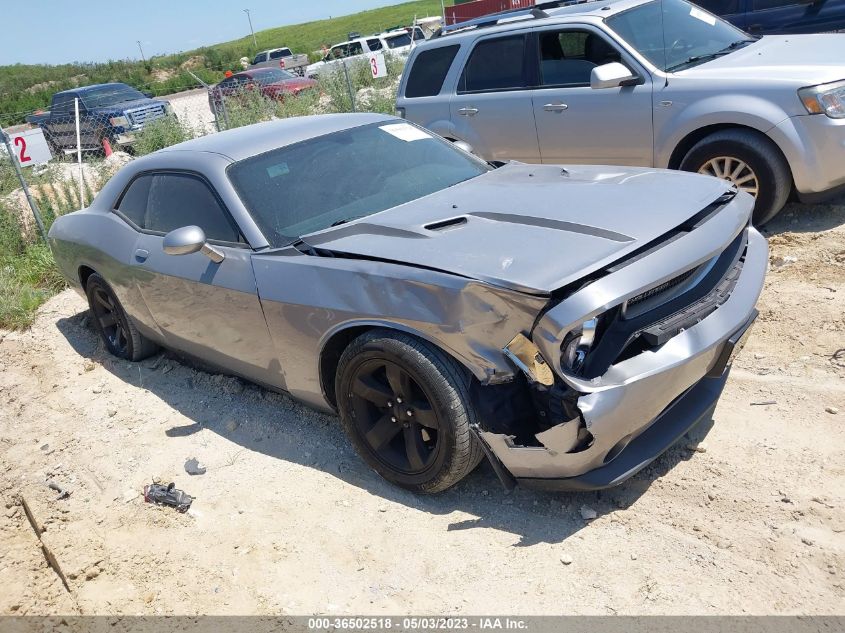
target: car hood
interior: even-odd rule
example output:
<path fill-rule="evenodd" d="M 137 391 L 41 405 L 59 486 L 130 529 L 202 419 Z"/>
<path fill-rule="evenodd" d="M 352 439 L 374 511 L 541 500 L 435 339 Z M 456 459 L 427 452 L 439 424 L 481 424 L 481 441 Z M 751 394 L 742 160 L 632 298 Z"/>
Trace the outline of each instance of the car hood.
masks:
<path fill-rule="evenodd" d="M 765 36 L 756 42 L 714 60 L 678 73 L 678 75 L 700 78 L 731 78 L 755 81 L 793 81 L 796 88 L 845 79 L 845 34 L 812 34 L 814 35 Z"/>
<path fill-rule="evenodd" d="M 123 112 L 142 107 L 165 105 L 166 101 L 148 98 L 141 98 L 139 99 L 90 109 L 91 112 Z"/>
<path fill-rule="evenodd" d="M 577 280 L 667 233 L 732 189 L 728 183 L 711 177 L 654 169 L 599 166 L 558 167 L 510 163 L 484 175 L 414 201 L 302 238 L 309 246 L 351 256 L 377 259 L 440 270 L 530 294 L 545 294 Z"/>

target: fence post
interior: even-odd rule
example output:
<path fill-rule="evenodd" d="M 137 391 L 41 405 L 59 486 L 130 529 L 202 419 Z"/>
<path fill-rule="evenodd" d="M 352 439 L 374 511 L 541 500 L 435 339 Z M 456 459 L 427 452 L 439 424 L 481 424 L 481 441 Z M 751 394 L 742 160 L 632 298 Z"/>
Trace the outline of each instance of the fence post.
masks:
<path fill-rule="evenodd" d="M 79 173 L 78 180 L 79 188 L 80 210 L 84 207 L 85 202 L 84 197 L 83 170 L 82 163 L 81 136 L 79 113 L 79 99 L 77 96 L 74 100 L 75 110 L 76 144 L 77 142 L 77 156 Z"/>
<path fill-rule="evenodd" d="M 20 166 L 14 154 L 11 146 L 9 137 L 4 130 L 0 126 L 0 136 L 7 150 L 9 159 L 15 170 L 29 205 L 32 211 L 41 236 L 45 243 L 47 243 L 47 235 L 39 209 L 32 196 L 29 189 Z"/>
<path fill-rule="evenodd" d="M 345 59 L 342 59 L 341 62 L 344 72 L 351 102 L 351 106 L 352 112 L 356 112 L 356 108 L 355 97 L 353 89 Z"/>
<path fill-rule="evenodd" d="M 209 100 L 215 119 L 215 125 L 217 129 L 217 132 L 221 132 L 220 117 L 217 106 L 216 100 L 213 93 L 213 88 L 188 69 L 187 73 L 204 88 L 207 92 Z M 224 122 L 228 128 L 228 122 L 227 117 L 224 117 Z M 222 92 L 221 90 L 221 101 L 222 99 Z"/>

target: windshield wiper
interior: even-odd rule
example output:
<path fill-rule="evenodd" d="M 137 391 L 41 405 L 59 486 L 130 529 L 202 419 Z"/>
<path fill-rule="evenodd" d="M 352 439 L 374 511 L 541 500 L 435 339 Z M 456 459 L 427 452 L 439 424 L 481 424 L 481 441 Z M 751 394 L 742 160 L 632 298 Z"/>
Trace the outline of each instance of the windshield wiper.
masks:
<path fill-rule="evenodd" d="M 724 48 L 714 52 L 701 55 L 692 56 L 683 61 L 666 68 L 666 72 L 672 72 L 682 67 L 696 62 L 714 59 L 728 54 L 736 49 L 754 42 L 758 40 L 752 39 L 748 39 L 744 40 L 739 40 L 732 43 Z"/>

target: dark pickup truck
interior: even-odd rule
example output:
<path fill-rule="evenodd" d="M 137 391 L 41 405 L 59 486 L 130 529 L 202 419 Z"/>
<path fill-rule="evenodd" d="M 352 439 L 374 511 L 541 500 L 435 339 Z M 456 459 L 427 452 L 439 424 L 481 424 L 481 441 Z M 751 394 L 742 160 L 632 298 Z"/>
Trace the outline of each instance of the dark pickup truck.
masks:
<path fill-rule="evenodd" d="M 129 146 L 135 141 L 135 133 L 142 129 L 147 122 L 172 114 L 172 108 L 167 101 L 155 99 L 123 83 L 109 83 L 76 88 L 53 94 L 50 112 L 33 114 L 26 118 L 28 123 L 41 127 L 53 153 L 57 154 L 76 149 L 75 99 L 79 97 L 80 143 L 83 151 L 99 151 L 103 149 L 103 140 L 107 139 L 115 149 Z"/>

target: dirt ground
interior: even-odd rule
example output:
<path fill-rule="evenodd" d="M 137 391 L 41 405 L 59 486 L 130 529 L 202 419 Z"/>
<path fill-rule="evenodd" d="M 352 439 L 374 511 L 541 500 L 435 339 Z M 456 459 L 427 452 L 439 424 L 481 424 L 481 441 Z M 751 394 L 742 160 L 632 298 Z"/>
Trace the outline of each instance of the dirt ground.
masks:
<path fill-rule="evenodd" d="M 391 487 L 363 465 L 350 448 L 336 420 L 234 378 L 197 371 L 166 353 L 135 365 L 110 358 L 88 324 L 86 305 L 70 290 L 47 302 L 30 332 L 0 334 L 0 614 L 300 614 L 501 613 L 530 614 L 842 614 L 845 599 L 845 199 L 837 204 L 813 207 L 792 205 L 770 229 L 771 265 L 755 331 L 739 357 L 714 418 L 624 486 L 597 494 L 542 494 L 520 489 L 506 495 L 486 463 L 453 490 L 434 497 L 419 497 Z M 174 482 L 197 498 L 188 514 L 144 503 L 140 491 L 155 477 Z M 193 456 L 208 466 L 206 475 L 188 476 L 182 465 Z M 71 489 L 71 497 L 59 501 L 48 480 Z M 597 512 L 595 520 L 582 519 L 582 506 Z"/>

